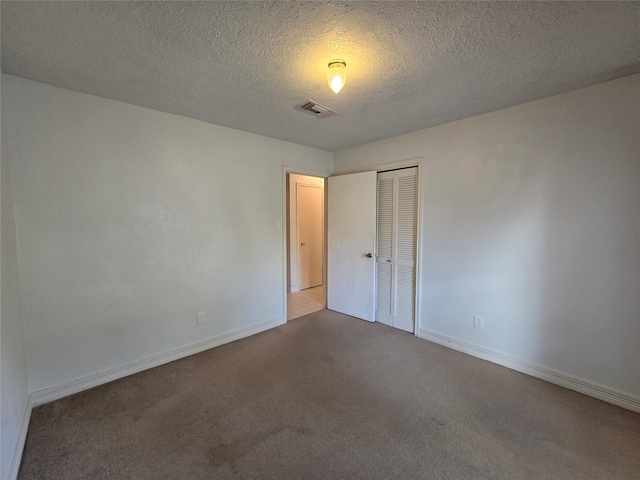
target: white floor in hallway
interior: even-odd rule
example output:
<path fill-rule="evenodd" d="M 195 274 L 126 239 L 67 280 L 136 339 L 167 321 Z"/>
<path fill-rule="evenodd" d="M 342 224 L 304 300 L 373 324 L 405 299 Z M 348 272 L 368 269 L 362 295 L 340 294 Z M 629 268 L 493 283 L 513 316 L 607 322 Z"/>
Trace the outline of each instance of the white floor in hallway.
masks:
<path fill-rule="evenodd" d="M 326 308 L 326 304 L 324 292 L 324 286 L 320 286 L 311 288 L 288 294 L 287 297 L 287 321 L 291 320 Z"/>

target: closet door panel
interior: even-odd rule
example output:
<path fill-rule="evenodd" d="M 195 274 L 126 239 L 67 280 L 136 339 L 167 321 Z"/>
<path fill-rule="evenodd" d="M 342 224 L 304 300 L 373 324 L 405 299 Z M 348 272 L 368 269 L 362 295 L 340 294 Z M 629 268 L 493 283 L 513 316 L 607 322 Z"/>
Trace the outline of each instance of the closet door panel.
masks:
<path fill-rule="evenodd" d="M 397 171 L 396 208 L 395 255 L 393 262 L 395 269 L 395 276 L 392 288 L 394 299 L 393 326 L 403 330 L 413 332 L 414 328 L 415 292 L 415 269 L 417 222 L 417 168 Z"/>
<path fill-rule="evenodd" d="M 377 187 L 377 243 L 376 266 L 376 321 L 389 325 L 393 324 L 392 287 L 392 280 L 393 272 L 392 267 L 393 245 L 394 215 L 395 176 L 392 172 L 378 174 Z"/>
<path fill-rule="evenodd" d="M 415 274 L 417 231 L 417 167 L 393 171 L 378 173 L 376 283 L 376 320 L 403 330 L 413 332 L 415 320 Z"/>

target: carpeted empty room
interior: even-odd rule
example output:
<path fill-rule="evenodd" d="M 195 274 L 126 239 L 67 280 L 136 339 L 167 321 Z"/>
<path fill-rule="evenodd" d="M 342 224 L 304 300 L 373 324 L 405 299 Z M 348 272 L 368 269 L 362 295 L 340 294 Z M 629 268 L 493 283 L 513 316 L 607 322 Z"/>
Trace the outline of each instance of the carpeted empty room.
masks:
<path fill-rule="evenodd" d="M 300 479 L 638 479 L 640 472 L 640 415 L 618 407 L 417 338 L 399 330 L 325 310 L 295 320 L 279 328 L 237 341 L 33 409 L 19 479 L 220 479 L 225 478 Z"/>

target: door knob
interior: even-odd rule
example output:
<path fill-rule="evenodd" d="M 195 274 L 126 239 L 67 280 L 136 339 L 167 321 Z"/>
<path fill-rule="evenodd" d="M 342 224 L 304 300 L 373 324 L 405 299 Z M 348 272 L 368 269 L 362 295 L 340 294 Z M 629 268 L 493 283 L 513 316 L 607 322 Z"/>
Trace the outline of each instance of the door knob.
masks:
<path fill-rule="evenodd" d="M 303 242 L 299 245 L 304 246 L 305 246 L 305 242 Z"/>
<path fill-rule="evenodd" d="M 372 258 L 372 253 L 368 253 L 364 256 L 367 258 Z"/>

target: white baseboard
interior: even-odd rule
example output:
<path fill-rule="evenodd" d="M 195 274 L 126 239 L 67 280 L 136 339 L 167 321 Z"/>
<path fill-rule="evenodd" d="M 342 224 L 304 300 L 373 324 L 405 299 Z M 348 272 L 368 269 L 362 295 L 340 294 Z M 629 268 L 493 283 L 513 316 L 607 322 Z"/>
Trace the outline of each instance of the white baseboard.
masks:
<path fill-rule="evenodd" d="M 517 371 L 613 404 L 632 411 L 640 412 L 640 399 L 597 384 L 556 371 L 531 362 L 483 347 L 452 337 L 421 328 L 419 337 L 432 342 L 506 367 Z"/>
<path fill-rule="evenodd" d="M 7 479 L 12 480 L 16 479 L 18 474 L 24 449 L 31 414 L 32 408 L 32 402 L 31 395 L 29 395 L 26 400 L 22 418 L 12 457 L 8 473 Z"/>
<path fill-rule="evenodd" d="M 274 319 L 261 322 L 226 333 L 221 334 L 199 342 L 176 348 L 166 352 L 150 356 L 118 367 L 94 374 L 85 376 L 68 382 L 36 391 L 31 393 L 31 405 L 35 407 L 112 381 L 182 358 L 265 331 L 278 326 L 286 324 L 286 320 L 283 316 Z"/>

